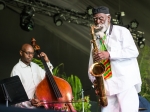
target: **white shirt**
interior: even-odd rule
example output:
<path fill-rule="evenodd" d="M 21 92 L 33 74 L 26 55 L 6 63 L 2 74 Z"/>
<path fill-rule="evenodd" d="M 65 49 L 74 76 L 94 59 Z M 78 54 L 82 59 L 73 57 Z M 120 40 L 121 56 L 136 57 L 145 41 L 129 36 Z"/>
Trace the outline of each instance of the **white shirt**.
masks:
<path fill-rule="evenodd" d="M 111 95 L 119 93 L 133 86 L 136 86 L 137 92 L 140 92 L 141 88 L 141 78 L 138 64 L 137 59 L 139 53 L 137 48 L 134 42 L 133 38 L 130 33 L 129 30 L 124 27 L 113 25 L 112 33 L 109 35 L 110 26 L 108 29 L 106 33 L 106 38 L 105 42 L 104 42 L 108 52 L 109 52 L 110 56 L 110 61 L 112 73 L 112 78 L 105 80 L 104 81 L 107 95 Z M 89 62 L 89 68 L 93 63 L 92 52 L 93 46 L 91 43 L 91 50 Z M 88 70 L 88 74 L 89 78 L 91 81 L 92 83 L 95 79 L 95 77 L 90 74 Z M 99 38 L 96 42 L 98 47 L 99 49 L 100 47 Z"/>
<path fill-rule="evenodd" d="M 19 61 L 13 68 L 11 73 L 11 77 L 14 76 L 18 75 L 21 81 L 26 92 L 29 99 L 35 98 L 34 97 L 34 95 L 37 85 L 44 79 L 45 75 L 45 70 L 43 69 L 38 65 L 32 62 L 31 61 L 30 66 L 28 66 L 25 64 L 20 60 Z M 51 63 L 49 61 L 47 64 L 50 69 L 51 73 L 53 68 L 53 67 Z"/>

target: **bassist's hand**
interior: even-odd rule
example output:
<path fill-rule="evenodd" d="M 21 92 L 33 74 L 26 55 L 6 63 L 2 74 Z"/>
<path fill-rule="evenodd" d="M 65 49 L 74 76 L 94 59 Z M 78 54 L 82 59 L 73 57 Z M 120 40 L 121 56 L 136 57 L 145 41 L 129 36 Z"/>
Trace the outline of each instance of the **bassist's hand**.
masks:
<path fill-rule="evenodd" d="M 42 106 L 42 103 L 37 99 L 31 99 L 31 104 L 34 106 L 38 107 Z"/>
<path fill-rule="evenodd" d="M 43 52 L 41 52 L 40 55 L 40 57 L 43 57 L 45 61 L 46 62 L 50 62 L 50 60 L 49 60 L 47 55 Z M 38 55 L 38 57 L 39 57 L 39 56 Z"/>

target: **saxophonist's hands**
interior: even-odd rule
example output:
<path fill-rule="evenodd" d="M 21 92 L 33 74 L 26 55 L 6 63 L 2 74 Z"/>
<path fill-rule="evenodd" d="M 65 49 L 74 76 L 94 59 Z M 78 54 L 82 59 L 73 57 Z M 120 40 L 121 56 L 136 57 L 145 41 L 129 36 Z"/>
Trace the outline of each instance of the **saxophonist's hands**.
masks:
<path fill-rule="evenodd" d="M 93 58 L 95 62 L 100 61 L 98 60 L 108 59 L 110 56 L 109 52 L 105 51 L 97 51 L 99 52 L 94 52 L 93 54 Z"/>

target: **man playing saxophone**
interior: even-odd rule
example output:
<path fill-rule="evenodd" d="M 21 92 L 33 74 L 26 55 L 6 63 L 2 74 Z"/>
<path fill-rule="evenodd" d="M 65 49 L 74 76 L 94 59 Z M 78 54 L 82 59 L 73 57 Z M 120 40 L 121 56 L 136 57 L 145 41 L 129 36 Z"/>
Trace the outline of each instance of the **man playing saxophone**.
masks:
<path fill-rule="evenodd" d="M 101 107 L 101 112 L 138 112 L 139 105 L 139 101 L 138 94 L 141 90 L 141 79 L 137 58 L 139 54 L 138 50 L 131 35 L 129 30 L 126 28 L 121 26 L 113 25 L 111 23 L 111 16 L 107 7 L 103 6 L 101 6 L 93 8 L 92 13 L 93 11 L 93 18 L 95 25 L 95 29 L 96 43 L 98 48 L 98 52 L 93 52 L 93 45 L 91 42 L 91 49 L 89 63 L 89 67 L 88 76 L 92 83 L 94 83 L 96 79 L 91 73 L 91 69 L 90 69 L 94 62 L 101 60 L 105 67 L 105 72 L 104 70 L 103 77 L 104 83 L 106 96 L 108 101 L 108 105 L 104 107 Z"/>

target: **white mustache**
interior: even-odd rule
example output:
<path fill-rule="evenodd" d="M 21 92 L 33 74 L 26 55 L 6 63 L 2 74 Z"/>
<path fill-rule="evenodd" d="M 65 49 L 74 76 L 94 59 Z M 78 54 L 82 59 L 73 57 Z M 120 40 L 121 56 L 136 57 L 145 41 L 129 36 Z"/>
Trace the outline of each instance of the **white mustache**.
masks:
<path fill-rule="evenodd" d="M 95 32 L 95 33 L 100 31 L 105 27 L 104 24 L 100 24 L 96 25 L 94 30 Z"/>
<path fill-rule="evenodd" d="M 104 26 L 104 24 L 100 24 L 96 25 L 95 29 L 102 29 Z"/>

